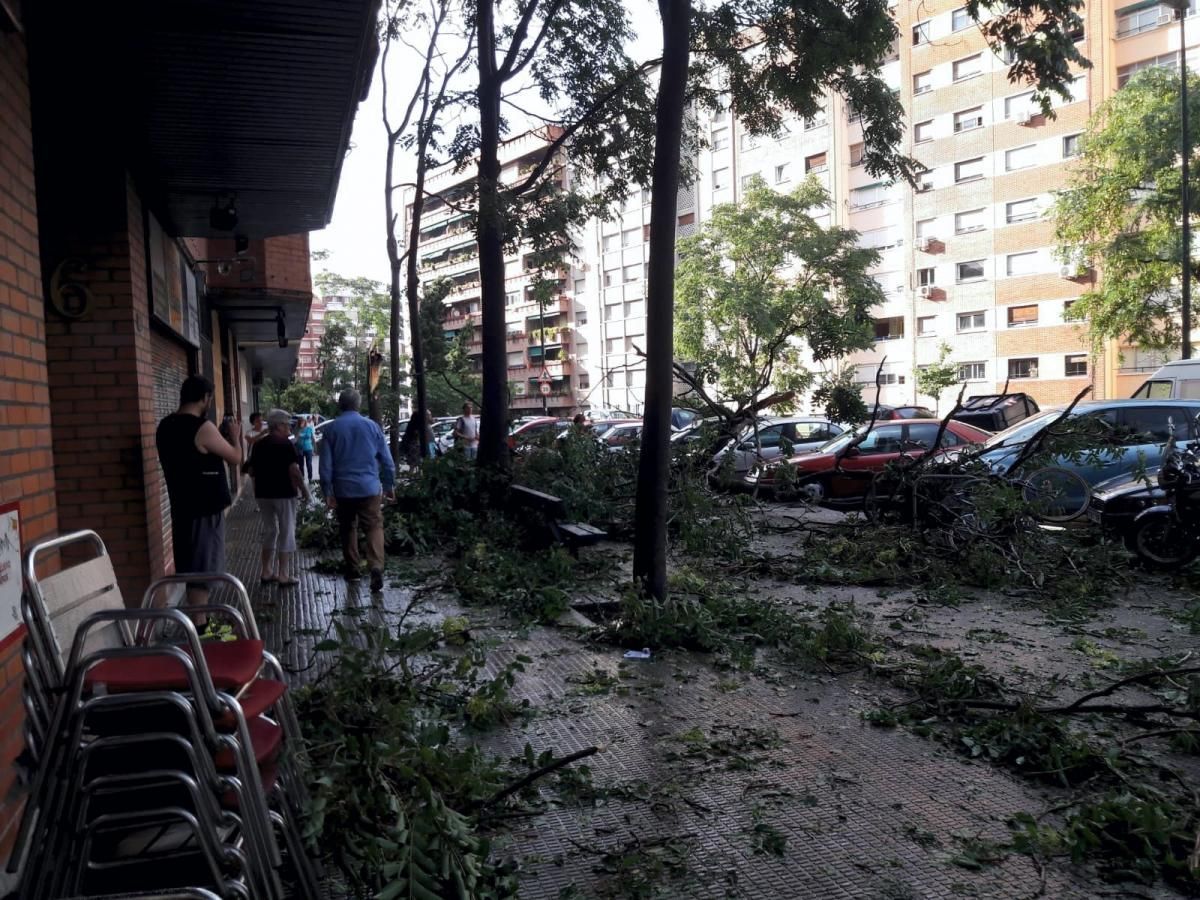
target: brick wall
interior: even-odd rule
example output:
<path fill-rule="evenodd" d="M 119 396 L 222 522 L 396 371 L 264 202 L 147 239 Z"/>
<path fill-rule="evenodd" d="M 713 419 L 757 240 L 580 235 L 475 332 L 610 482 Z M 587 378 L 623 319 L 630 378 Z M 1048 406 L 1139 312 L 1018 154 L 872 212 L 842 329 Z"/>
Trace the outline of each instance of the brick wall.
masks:
<path fill-rule="evenodd" d="M 56 517 L 45 343 L 27 64 L 24 42 L 18 35 L 0 33 L 0 503 L 21 501 L 23 540 L 26 546 L 56 532 Z M 15 644 L 0 654 L 0 859 L 8 859 L 20 804 L 8 801 L 16 777 L 13 761 L 22 749 L 22 729 L 20 644 Z"/>

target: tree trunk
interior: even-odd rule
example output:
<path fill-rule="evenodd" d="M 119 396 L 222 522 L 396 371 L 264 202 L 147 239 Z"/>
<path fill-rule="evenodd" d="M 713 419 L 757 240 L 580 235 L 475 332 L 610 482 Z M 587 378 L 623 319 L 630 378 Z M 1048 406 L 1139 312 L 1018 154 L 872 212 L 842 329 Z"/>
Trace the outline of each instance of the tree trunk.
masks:
<path fill-rule="evenodd" d="M 476 0 L 479 71 L 478 99 L 480 122 L 480 146 L 478 168 L 478 214 L 477 231 L 482 317 L 482 407 L 480 411 L 480 437 L 478 459 L 480 466 L 503 467 L 507 462 L 506 426 L 508 415 L 505 303 L 505 273 L 499 163 L 501 82 L 496 71 L 494 26 L 492 0 Z"/>
<path fill-rule="evenodd" d="M 636 497 L 633 574 L 634 581 L 653 598 L 664 599 L 667 593 L 666 567 L 671 405 L 673 400 L 673 315 L 676 229 L 681 147 L 686 99 L 685 93 L 690 50 L 691 0 L 659 0 L 663 31 L 663 50 L 656 112 L 651 209 L 651 228 L 647 277 L 646 398 Z"/>
<path fill-rule="evenodd" d="M 389 133 L 385 167 L 385 216 L 387 223 L 387 250 L 390 267 L 389 295 L 390 299 L 390 331 L 389 338 L 390 364 L 389 368 L 392 386 L 399 398 L 400 368 L 400 332 L 401 326 L 400 303 L 400 258 L 395 233 L 396 221 L 393 196 L 393 177 L 395 150 L 395 141 Z M 399 404 L 398 399 L 395 408 L 392 412 L 389 448 L 394 464 L 400 462 Z M 419 344 L 419 338 L 413 336 L 414 355 Z M 410 323 L 416 323 L 416 319 L 410 315 Z"/>

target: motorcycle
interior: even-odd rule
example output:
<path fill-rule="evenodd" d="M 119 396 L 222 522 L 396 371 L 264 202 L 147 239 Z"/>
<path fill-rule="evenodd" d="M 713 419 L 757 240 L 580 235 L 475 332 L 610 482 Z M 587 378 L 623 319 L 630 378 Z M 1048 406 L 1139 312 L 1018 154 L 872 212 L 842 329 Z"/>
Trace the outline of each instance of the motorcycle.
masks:
<path fill-rule="evenodd" d="M 1129 542 L 1143 563 L 1155 568 L 1171 570 L 1182 568 L 1192 562 L 1200 552 L 1200 455 L 1190 447 L 1182 448 L 1176 445 L 1173 433 L 1164 451 L 1162 464 L 1157 477 L 1159 485 L 1166 493 L 1167 503 L 1148 507 L 1135 517 Z"/>

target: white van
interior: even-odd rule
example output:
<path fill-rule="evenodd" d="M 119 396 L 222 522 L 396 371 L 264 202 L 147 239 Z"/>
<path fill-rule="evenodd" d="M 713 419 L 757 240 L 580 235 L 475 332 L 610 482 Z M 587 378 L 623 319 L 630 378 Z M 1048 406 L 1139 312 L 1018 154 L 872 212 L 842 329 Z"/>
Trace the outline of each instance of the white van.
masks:
<path fill-rule="evenodd" d="M 1181 359 L 1166 363 L 1135 391 L 1131 397 L 1154 400 L 1187 399 L 1200 399 L 1200 359 Z"/>

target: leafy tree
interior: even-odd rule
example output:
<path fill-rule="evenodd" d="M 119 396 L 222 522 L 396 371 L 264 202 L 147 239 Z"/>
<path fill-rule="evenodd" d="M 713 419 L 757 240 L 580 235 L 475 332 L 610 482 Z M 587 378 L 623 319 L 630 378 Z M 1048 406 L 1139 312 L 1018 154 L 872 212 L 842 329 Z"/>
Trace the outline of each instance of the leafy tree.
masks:
<path fill-rule="evenodd" d="M 1182 252 L 1180 147 L 1182 134 L 1179 74 L 1156 68 L 1140 73 L 1098 109 L 1081 140 L 1081 156 L 1071 173 L 1069 189 L 1058 195 L 1053 214 L 1062 259 L 1073 265 L 1102 267 L 1104 277 L 1071 306 L 1070 317 L 1087 320 L 1093 342 L 1124 338 L 1144 347 L 1158 349 L 1178 348 L 1180 340 L 1180 277 Z M 1189 117 L 1193 149 L 1200 140 L 1200 76 L 1189 77 Z M 1199 166 L 1191 168 L 1190 197 L 1193 217 L 1200 202 Z M 1200 277 L 1200 258 L 1193 252 L 1191 279 Z"/>
<path fill-rule="evenodd" d="M 828 193 L 813 179 L 808 179 L 788 195 L 771 190 L 760 176 L 753 177 L 741 204 L 723 204 L 714 208 L 711 220 L 696 234 L 680 242 L 675 297 L 675 353 L 696 362 L 694 368 L 675 365 L 675 375 L 693 387 L 709 406 L 732 423 L 752 417 L 772 389 L 789 395 L 809 390 L 818 376 L 806 365 L 806 357 L 824 365 L 850 352 L 870 347 L 870 309 L 885 299 L 878 283 L 867 271 L 880 260 L 878 251 L 859 247 L 857 231 L 822 227 L 811 214 L 829 202 Z M 788 398 L 771 404 L 785 411 L 794 404 Z"/>
<path fill-rule="evenodd" d="M 812 116 L 828 89 L 845 97 L 862 118 L 865 147 L 863 160 L 868 172 L 912 180 L 919 166 L 900 152 L 903 124 L 902 110 L 880 75 L 880 66 L 897 34 L 886 0 L 847 3 L 837 0 L 726 0 L 694 11 L 691 0 L 658 0 L 664 36 L 655 117 L 650 257 L 647 276 L 647 320 L 646 405 L 637 483 L 633 577 L 653 598 L 666 598 L 666 553 L 673 363 L 674 234 L 684 116 L 689 99 L 688 70 L 704 84 L 725 84 L 732 109 L 753 133 L 772 133 L 784 115 Z M 981 27 L 993 48 L 1011 54 L 1010 80 L 1033 84 L 1044 110 L 1050 112 L 1050 94 L 1069 95 L 1070 64 L 1087 65 L 1069 36 L 1084 24 L 1078 13 L 1083 0 L 968 0 L 968 14 L 986 21 Z M 692 96 L 706 99 L 698 89 Z"/>
<path fill-rule="evenodd" d="M 470 325 L 463 327 L 450 340 L 446 336 L 444 321 L 444 298 L 450 287 L 449 281 L 440 280 L 427 285 L 419 309 L 419 328 L 423 344 L 428 408 L 435 416 L 455 415 L 467 399 L 478 407 L 481 384 L 480 374 L 474 370 L 468 351 L 474 336 L 474 327 Z"/>
<path fill-rule="evenodd" d="M 279 403 L 282 408 L 296 414 L 313 413 L 329 416 L 333 414 L 336 406 L 333 400 L 331 393 L 320 384 L 301 382 L 294 382 L 286 387 L 279 395 Z"/>
<path fill-rule="evenodd" d="M 953 349 L 944 341 L 939 348 L 939 355 L 936 362 L 918 368 L 916 372 L 916 381 L 918 392 L 935 400 L 935 407 L 940 405 L 940 396 L 944 391 L 960 382 L 958 365 L 949 359 Z"/>

